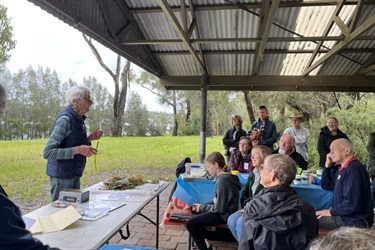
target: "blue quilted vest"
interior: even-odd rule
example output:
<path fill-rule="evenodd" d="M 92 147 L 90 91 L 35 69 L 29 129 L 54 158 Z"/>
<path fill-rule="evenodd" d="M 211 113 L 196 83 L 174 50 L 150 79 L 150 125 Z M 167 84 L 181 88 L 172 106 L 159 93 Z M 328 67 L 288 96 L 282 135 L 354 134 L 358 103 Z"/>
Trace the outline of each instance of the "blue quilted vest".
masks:
<path fill-rule="evenodd" d="M 86 161 L 86 157 L 82 155 L 78 154 L 74 156 L 74 159 L 66 159 L 60 160 L 52 159 L 48 159 L 46 173 L 48 176 L 60 178 L 68 178 L 81 177 L 85 167 Z M 68 116 L 71 122 L 71 126 L 72 132 L 60 143 L 60 148 L 66 148 L 73 147 L 81 145 L 89 145 L 85 126 L 84 121 L 86 117 L 77 115 L 69 105 L 68 107 L 59 114 L 58 118 L 64 115 Z"/>

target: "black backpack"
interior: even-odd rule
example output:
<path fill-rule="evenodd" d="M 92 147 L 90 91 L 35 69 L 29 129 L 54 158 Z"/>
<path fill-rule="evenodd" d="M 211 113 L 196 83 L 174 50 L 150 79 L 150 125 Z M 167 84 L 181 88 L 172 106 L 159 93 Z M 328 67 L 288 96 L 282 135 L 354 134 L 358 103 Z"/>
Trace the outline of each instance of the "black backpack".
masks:
<path fill-rule="evenodd" d="M 180 176 L 178 175 L 185 173 L 186 170 L 185 165 L 187 163 L 191 163 L 191 159 L 189 157 L 185 157 L 180 163 L 178 163 L 175 173 L 177 178 Z M 177 187 L 177 182 L 175 182 L 175 185 L 173 187 L 169 196 L 169 202 L 172 197 Z"/>
<path fill-rule="evenodd" d="M 176 171 L 175 173 L 177 178 L 178 178 L 180 174 L 185 173 L 186 170 L 185 165 L 187 163 L 191 163 L 191 159 L 188 157 L 184 158 L 177 166 Z"/>

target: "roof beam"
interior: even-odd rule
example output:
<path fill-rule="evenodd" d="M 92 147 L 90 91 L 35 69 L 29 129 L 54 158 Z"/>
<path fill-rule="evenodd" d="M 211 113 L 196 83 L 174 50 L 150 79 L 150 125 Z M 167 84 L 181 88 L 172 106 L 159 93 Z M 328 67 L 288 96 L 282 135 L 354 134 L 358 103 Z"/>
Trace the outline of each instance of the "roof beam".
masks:
<path fill-rule="evenodd" d="M 349 29 L 349 33 L 353 32 L 357 26 L 358 22 L 360 18 L 360 14 L 363 8 L 364 4 L 364 0 L 359 0 L 357 5 L 352 15 Z"/>
<path fill-rule="evenodd" d="M 267 42 L 304 42 L 333 41 L 341 41 L 346 38 L 343 36 L 334 36 L 320 37 L 315 36 L 311 37 L 269 37 Z M 201 38 L 197 39 L 189 39 L 192 44 L 198 43 L 196 44 L 223 43 L 245 43 L 252 42 L 256 43 L 261 42 L 261 38 L 215 38 L 211 38 L 204 39 Z M 123 40 L 121 43 L 124 45 L 152 45 L 173 44 L 179 44 L 184 42 L 180 39 L 158 39 L 156 40 L 150 39 L 148 40 Z M 360 36 L 355 39 L 357 40 L 371 40 L 369 41 L 375 40 L 375 35 L 363 35 L 365 36 Z M 189 29 L 189 34 L 191 33 L 190 29 L 191 29 L 192 24 Z"/>
<path fill-rule="evenodd" d="M 329 6 L 334 6 L 337 4 L 337 0 L 317 0 L 315 1 L 296 1 L 280 2 L 279 8 L 303 7 Z M 201 5 L 195 4 L 195 11 L 229 10 L 234 9 L 238 9 L 238 6 L 231 4 L 207 4 Z M 136 8 L 130 9 L 131 13 L 136 14 L 159 13 L 164 11 L 159 7 L 151 7 L 147 8 Z M 240 4 L 244 7 L 248 9 L 261 9 L 261 3 L 247 3 L 245 4 Z M 346 0 L 345 5 L 357 5 L 360 0 Z M 375 1 L 371 0 L 365 0 L 363 5 L 375 5 Z M 177 12 L 181 11 L 180 7 L 176 6 L 171 7 L 172 11 Z"/>
<path fill-rule="evenodd" d="M 375 70 L 374 68 L 375 62 L 375 53 L 372 52 L 372 54 L 366 61 L 358 70 L 356 74 L 361 75 L 363 75 L 367 73 Z"/>
<path fill-rule="evenodd" d="M 228 55 L 233 54 L 231 55 L 248 54 L 255 54 L 256 50 L 229 50 L 225 51 L 219 50 L 205 50 L 204 53 L 206 55 Z M 309 49 L 303 50 L 293 50 L 283 49 L 280 49 L 276 50 L 264 50 L 264 54 L 312 54 L 314 50 L 307 50 Z M 154 51 L 153 53 L 154 55 L 169 56 L 184 55 L 188 55 L 191 53 L 188 51 Z M 351 53 L 360 53 L 364 54 L 373 53 L 374 49 L 360 49 L 351 48 L 347 49 L 343 49 L 340 54 Z M 327 53 L 330 51 L 322 49 L 317 53 Z"/>
<path fill-rule="evenodd" d="M 331 16 L 330 20 L 328 20 L 326 27 L 322 34 L 323 37 L 328 35 L 334 23 L 333 19 L 336 17 L 341 10 L 345 1 L 346 0 L 339 0 L 336 7 Z M 303 75 L 307 75 L 310 71 L 308 73 L 307 70 L 312 64 L 317 55 L 317 53 L 320 49 L 324 41 L 319 41 L 316 46 L 314 51 L 309 60 L 304 71 Z M 306 71 L 307 73 L 305 74 Z"/>
<path fill-rule="evenodd" d="M 174 28 L 177 33 L 180 37 L 187 48 L 191 54 L 196 64 L 198 65 L 202 72 L 200 73 L 204 74 L 207 74 L 207 70 L 204 64 L 195 51 L 194 47 L 193 47 L 180 24 L 177 18 L 168 4 L 167 0 L 156 0 L 159 4 L 170 23 Z"/>
<path fill-rule="evenodd" d="M 342 41 L 335 46 L 327 53 L 304 71 L 302 75 L 306 75 L 328 59 L 332 56 L 337 53 L 344 48 L 352 41 L 358 36 L 370 28 L 375 25 L 375 15 L 373 15 L 360 26 L 350 34 L 346 40 Z"/>
<path fill-rule="evenodd" d="M 208 90 L 214 90 L 237 91 L 249 90 L 250 91 L 328 91 L 351 92 L 375 92 L 375 76 L 360 76 L 355 76 L 236 76 L 236 80 L 232 81 L 234 76 L 209 76 L 209 81 Z M 168 89 L 171 90 L 200 90 L 201 80 L 201 76 L 166 76 L 160 78 L 160 83 Z"/>
<path fill-rule="evenodd" d="M 117 36 L 121 39 L 122 35 L 123 36 L 132 29 L 136 34 L 136 36 L 140 39 L 145 39 L 145 38 L 135 20 L 132 14 L 130 13 L 128 8 L 126 4 L 125 5 L 123 1 L 118 1 L 118 5 L 120 6 L 121 11 L 124 15 L 129 21 L 125 26 L 120 32 Z M 162 73 L 166 71 L 164 70 L 162 66 L 152 53 L 151 49 L 148 45 L 143 47 L 144 50 L 147 54 L 150 60 L 158 70 L 160 72 L 155 72 L 156 75 L 164 74 Z"/>
<path fill-rule="evenodd" d="M 263 1 L 261 13 L 261 21 L 259 25 L 259 31 L 261 34 L 262 39 L 261 40 L 260 44 L 257 46 L 256 51 L 256 55 L 255 62 L 253 68 L 253 74 L 257 76 L 260 66 L 262 60 L 263 62 L 263 53 L 265 49 L 265 45 L 266 45 L 273 22 L 277 10 L 280 2 L 280 0 L 273 1 L 267 0 L 269 1 Z M 266 18 L 265 23 L 263 26 L 264 14 Z M 270 4 L 272 6 L 269 8 Z"/>
<path fill-rule="evenodd" d="M 101 11 L 102 14 L 108 30 L 109 32 L 109 33 L 114 40 L 118 40 L 118 38 L 115 31 L 114 31 L 112 22 L 111 21 L 110 14 L 109 14 L 107 9 L 101 0 L 97 0 L 97 2 Z"/>
<path fill-rule="evenodd" d="M 196 18 L 194 6 L 192 2 L 192 0 L 189 0 L 189 8 L 191 12 L 192 18 L 192 22 L 189 28 L 189 39 L 191 36 L 193 31 L 197 32 L 196 33 L 196 36 L 199 40 L 201 36 L 200 35 L 199 28 L 196 21 Z M 202 61 L 205 66 L 206 71 L 208 71 L 206 61 L 204 56 L 204 52 L 203 48 L 201 44 L 198 44 L 199 53 Z"/>

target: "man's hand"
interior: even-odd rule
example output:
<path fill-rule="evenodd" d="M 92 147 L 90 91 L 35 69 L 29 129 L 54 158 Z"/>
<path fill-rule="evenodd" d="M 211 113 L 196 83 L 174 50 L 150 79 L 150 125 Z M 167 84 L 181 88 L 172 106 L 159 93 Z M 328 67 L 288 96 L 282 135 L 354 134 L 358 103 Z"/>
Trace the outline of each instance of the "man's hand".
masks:
<path fill-rule="evenodd" d="M 332 158 L 331 157 L 329 153 L 326 155 L 326 159 L 325 166 L 326 168 L 330 168 L 333 164 Z"/>
<path fill-rule="evenodd" d="M 82 146 L 78 146 L 73 148 L 74 150 L 74 154 L 80 154 L 84 156 L 89 157 L 93 155 L 96 155 L 97 153 L 97 149 L 94 148 L 90 146 L 84 145 L 80 145 Z"/>
<path fill-rule="evenodd" d="M 317 220 L 318 219 L 319 219 L 323 217 L 323 216 L 327 216 L 328 217 L 332 216 L 330 212 L 331 211 L 327 209 L 325 210 L 316 211 Z"/>
<path fill-rule="evenodd" d="M 192 211 L 195 212 L 199 212 L 199 207 L 200 209 L 201 204 L 193 204 Z"/>
<path fill-rule="evenodd" d="M 97 140 L 101 138 L 103 134 L 103 131 L 98 128 L 96 128 L 88 137 L 88 139 L 90 142 L 94 140 Z"/>

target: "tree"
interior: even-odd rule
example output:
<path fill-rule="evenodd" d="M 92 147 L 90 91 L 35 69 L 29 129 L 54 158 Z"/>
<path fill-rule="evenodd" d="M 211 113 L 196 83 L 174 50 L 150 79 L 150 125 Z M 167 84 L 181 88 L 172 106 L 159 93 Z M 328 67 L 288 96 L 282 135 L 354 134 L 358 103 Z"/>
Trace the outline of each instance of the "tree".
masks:
<path fill-rule="evenodd" d="M 91 97 L 93 101 L 93 105 L 90 107 L 90 111 L 87 115 L 89 119 L 87 121 L 88 131 L 91 131 L 97 128 L 103 129 L 104 134 L 111 134 L 111 118 L 112 108 L 111 108 L 113 101 L 113 96 L 109 93 L 107 88 L 102 86 L 95 77 L 88 76 L 83 79 L 83 85 L 89 88 L 91 93 Z"/>
<path fill-rule="evenodd" d="M 13 38 L 13 26 L 11 26 L 11 20 L 7 15 L 7 8 L 2 5 L 0 5 L 0 64 L 4 64 L 5 63 L 10 59 L 10 55 L 7 53 L 11 50 L 15 48 L 16 42 Z"/>
<path fill-rule="evenodd" d="M 158 136 L 171 133 L 169 131 L 170 122 L 172 117 L 170 114 L 169 114 L 165 112 L 149 112 L 149 121 L 148 132 L 150 136 Z"/>
<path fill-rule="evenodd" d="M 149 123 L 149 120 L 148 113 L 146 105 L 142 103 L 142 99 L 140 95 L 137 93 L 132 91 L 130 95 L 129 102 L 127 106 L 127 108 L 125 116 L 126 118 L 125 131 L 127 135 L 136 136 L 143 136 L 147 135 Z"/>
<path fill-rule="evenodd" d="M 145 71 L 143 71 L 140 76 L 136 79 L 136 83 L 148 90 L 152 93 L 158 96 L 160 104 L 165 104 L 172 107 L 173 111 L 174 119 L 174 126 L 172 134 L 172 136 L 177 136 L 178 130 L 177 107 L 177 91 L 170 91 L 165 89 L 160 83 L 157 77 Z"/>
<path fill-rule="evenodd" d="M 119 54 L 117 57 L 116 69 L 114 73 L 106 66 L 101 57 L 99 53 L 94 45 L 91 40 L 91 38 L 89 38 L 83 34 L 83 36 L 102 68 L 106 70 L 110 75 L 114 81 L 115 89 L 113 105 L 113 119 L 112 136 L 121 136 L 122 127 L 121 127 L 123 123 L 122 120 L 125 108 L 128 88 L 130 83 L 130 78 L 129 80 L 130 72 L 130 66 L 131 64 L 129 60 L 126 60 L 124 68 L 121 73 L 121 57 Z M 121 82 L 121 88 L 119 87 Z"/>

